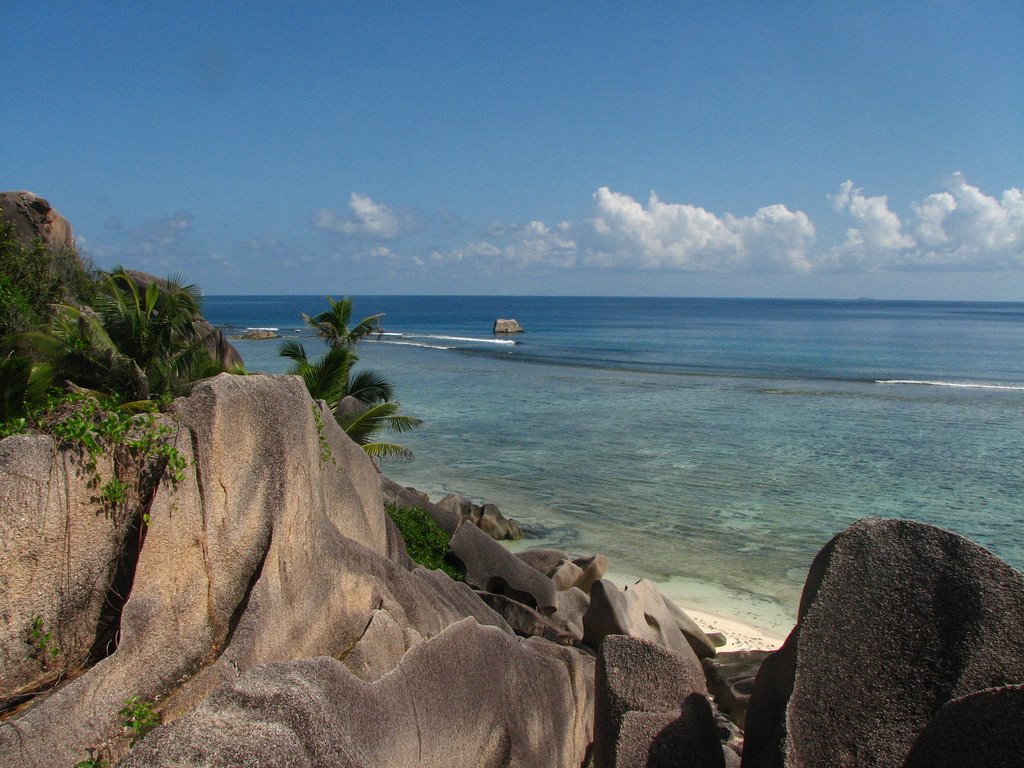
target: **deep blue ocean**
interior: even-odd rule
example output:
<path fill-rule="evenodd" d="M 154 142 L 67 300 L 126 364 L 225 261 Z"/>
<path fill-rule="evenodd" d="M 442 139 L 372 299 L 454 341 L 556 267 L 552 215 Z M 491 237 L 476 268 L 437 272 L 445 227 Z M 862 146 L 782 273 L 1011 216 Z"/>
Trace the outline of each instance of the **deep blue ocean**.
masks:
<path fill-rule="evenodd" d="M 357 296 L 356 318 L 383 311 L 384 336 L 360 345 L 360 364 L 380 369 L 395 383 L 403 410 L 425 420 L 423 428 L 398 439 L 416 453 L 412 462 L 385 462 L 384 471 L 395 480 L 428 492 L 435 500 L 448 491 L 495 503 L 533 532 L 528 545 L 553 545 L 576 553 L 603 552 L 616 573 L 650 577 L 683 602 L 784 632 L 794 615 L 807 568 L 820 546 L 852 521 L 869 515 L 917 519 L 961 533 L 1024 569 L 1024 304 L 635 298 Z M 301 317 L 327 308 L 322 296 L 208 296 L 203 305 L 207 319 L 233 333 L 252 327 L 276 327 L 285 338 L 302 337 L 311 353 L 323 348 L 303 327 Z M 285 372 L 288 362 L 276 354 L 280 341 L 235 341 L 250 371 Z M 516 318 L 527 331 L 514 337 L 494 337 L 490 328 L 497 317 Z"/>

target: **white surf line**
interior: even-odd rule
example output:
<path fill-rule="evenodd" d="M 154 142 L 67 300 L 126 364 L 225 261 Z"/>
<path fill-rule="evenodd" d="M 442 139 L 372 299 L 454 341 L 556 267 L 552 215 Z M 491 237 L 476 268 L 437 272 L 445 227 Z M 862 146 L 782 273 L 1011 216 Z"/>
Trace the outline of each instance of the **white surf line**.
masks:
<path fill-rule="evenodd" d="M 875 380 L 875 384 L 892 385 L 922 385 L 955 388 L 990 389 L 999 390 L 1024 391 L 1024 386 L 965 382 L 956 382 L 929 380 L 895 379 L 893 380 Z"/>

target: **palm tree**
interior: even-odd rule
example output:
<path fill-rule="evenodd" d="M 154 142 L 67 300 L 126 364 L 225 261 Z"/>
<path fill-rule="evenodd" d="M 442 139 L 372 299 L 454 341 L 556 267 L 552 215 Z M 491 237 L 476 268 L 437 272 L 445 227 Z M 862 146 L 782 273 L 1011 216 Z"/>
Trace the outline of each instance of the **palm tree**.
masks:
<path fill-rule="evenodd" d="M 353 308 L 352 297 L 344 297 L 341 301 L 336 301 L 328 295 L 327 300 L 331 308 L 312 317 L 304 314 L 302 316 L 307 325 L 315 331 L 317 336 L 324 339 L 330 347 L 353 347 L 365 337 L 382 333 L 381 320 L 383 312 L 362 319 L 353 327 L 349 329 Z"/>
<path fill-rule="evenodd" d="M 361 445 L 366 453 L 375 459 L 393 456 L 411 458 L 412 452 L 397 444 L 376 440 L 380 432 L 405 432 L 417 427 L 423 422 L 415 417 L 401 414 L 399 404 L 393 401 L 393 386 L 380 372 L 370 369 L 353 371 L 358 356 L 354 348 L 360 339 L 372 333 L 379 333 L 381 313 L 365 318 L 352 328 L 348 328 L 352 310 L 352 301 L 349 297 L 337 302 L 328 297 L 331 309 L 312 317 L 302 315 L 306 321 L 328 344 L 328 350 L 318 359 L 311 362 L 302 343 L 294 340 L 283 342 L 280 355 L 294 361 L 290 372 L 301 377 L 311 395 L 316 399 L 324 400 L 338 423 L 357 444 Z"/>
<path fill-rule="evenodd" d="M 23 333 L 18 337 L 44 359 L 52 363 L 56 376 L 84 387 L 116 393 L 133 401 L 182 394 L 193 380 L 218 372 L 219 368 L 211 359 L 192 320 L 199 315 L 199 291 L 194 285 L 186 285 L 180 277 L 141 284 L 121 266 L 100 278 L 94 308 L 57 305 L 48 330 Z"/>
<path fill-rule="evenodd" d="M 279 354 L 291 360 L 294 364 L 289 372 L 301 376 L 312 397 L 325 401 L 333 413 L 337 409 L 344 397 L 351 396 L 365 405 L 392 400 L 393 392 L 392 386 L 381 373 L 371 369 L 353 373 L 352 368 L 359 356 L 349 347 L 330 347 L 321 358 L 311 362 L 302 343 L 294 340 L 283 342 Z"/>
<path fill-rule="evenodd" d="M 353 441 L 362 446 L 364 451 L 373 458 L 378 459 L 389 457 L 412 458 L 413 454 L 410 450 L 400 445 L 375 439 L 380 432 L 407 432 L 418 427 L 423 423 L 420 419 L 399 413 L 400 405 L 396 402 L 380 402 L 370 405 L 362 404 L 348 412 L 342 411 L 335 414 L 338 423 Z"/>

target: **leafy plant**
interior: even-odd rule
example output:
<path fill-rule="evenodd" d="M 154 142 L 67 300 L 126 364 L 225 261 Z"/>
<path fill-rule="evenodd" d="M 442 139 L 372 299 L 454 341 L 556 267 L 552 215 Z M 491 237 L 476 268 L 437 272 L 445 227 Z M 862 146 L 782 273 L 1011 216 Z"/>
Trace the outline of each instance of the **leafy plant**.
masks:
<path fill-rule="evenodd" d="M 320 465 L 322 466 L 329 461 L 334 462 L 332 451 L 325 434 L 325 425 L 322 414 L 317 404 L 313 402 L 312 407 L 312 412 L 317 431 L 320 451 Z"/>
<path fill-rule="evenodd" d="M 87 749 L 89 754 L 88 758 L 75 764 L 74 768 L 109 768 L 109 761 L 106 759 L 98 756 L 95 749 L 91 748 Z"/>
<path fill-rule="evenodd" d="M 115 476 L 102 486 L 100 494 L 101 500 L 106 507 L 114 507 L 126 501 L 129 486 L 117 478 Z"/>
<path fill-rule="evenodd" d="M 154 703 L 133 695 L 124 701 L 122 709 L 118 713 L 122 720 L 122 725 L 132 733 L 131 744 L 133 745 L 160 724 L 160 716 L 154 709 Z"/>
<path fill-rule="evenodd" d="M 39 663 L 42 670 L 47 670 L 51 661 L 59 655 L 60 651 L 52 632 L 46 631 L 41 615 L 35 615 L 28 636 L 28 643 L 32 649 L 31 656 Z"/>
<path fill-rule="evenodd" d="M 454 555 L 449 545 L 450 537 L 434 520 L 428 513 L 420 508 L 387 504 L 385 509 L 398 528 L 405 542 L 408 553 L 413 561 L 429 569 L 443 571 L 455 580 L 463 581 L 465 577 L 465 569 Z"/>

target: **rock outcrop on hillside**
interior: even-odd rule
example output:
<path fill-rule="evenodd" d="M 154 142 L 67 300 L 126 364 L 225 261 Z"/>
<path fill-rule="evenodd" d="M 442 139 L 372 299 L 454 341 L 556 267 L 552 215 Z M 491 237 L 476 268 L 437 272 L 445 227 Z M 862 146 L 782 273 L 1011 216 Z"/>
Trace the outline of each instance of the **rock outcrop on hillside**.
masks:
<path fill-rule="evenodd" d="M 41 239 L 45 247 L 51 250 L 74 249 L 74 243 L 71 224 L 50 205 L 49 201 L 28 191 L 8 191 L 0 193 L 0 208 L 3 214 L 3 220 L 14 224 L 19 240 L 28 243 Z"/>

